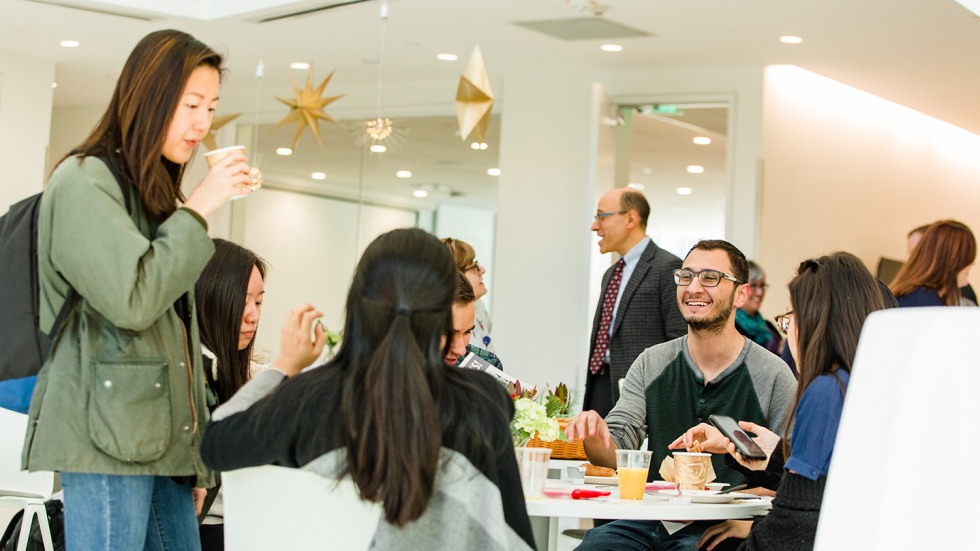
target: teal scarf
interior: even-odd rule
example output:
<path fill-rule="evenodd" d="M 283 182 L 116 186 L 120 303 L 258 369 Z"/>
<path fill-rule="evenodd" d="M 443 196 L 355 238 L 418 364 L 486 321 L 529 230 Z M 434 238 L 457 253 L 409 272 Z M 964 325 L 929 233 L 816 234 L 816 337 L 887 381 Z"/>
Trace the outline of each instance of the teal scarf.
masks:
<path fill-rule="evenodd" d="M 755 342 L 763 346 L 767 346 L 774 340 L 772 335 L 763 316 L 757 312 L 754 316 L 750 316 L 741 308 L 736 311 L 736 324 L 742 333 L 750 338 Z"/>

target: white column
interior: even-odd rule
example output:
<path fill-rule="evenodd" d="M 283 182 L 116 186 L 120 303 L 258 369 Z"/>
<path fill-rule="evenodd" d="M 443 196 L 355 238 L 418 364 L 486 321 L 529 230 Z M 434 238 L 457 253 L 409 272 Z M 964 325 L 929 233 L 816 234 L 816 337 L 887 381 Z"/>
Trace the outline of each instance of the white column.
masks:
<path fill-rule="evenodd" d="M 51 61 L 43 60 L 9 52 L 0 51 L 0 165 L 3 169 L 3 183 L 0 187 L 0 212 L 5 213 L 10 205 L 30 195 L 41 191 L 47 176 L 45 169 L 50 130 L 55 63 Z"/>
<path fill-rule="evenodd" d="M 591 316 L 588 301 L 591 211 L 594 207 L 594 194 L 590 174 L 592 167 L 592 83 L 571 71 L 551 67 L 547 71 L 508 76 L 499 97 L 503 97 L 501 151 L 493 301 L 494 341 L 507 371 L 528 382 L 554 387 L 560 380 L 572 387 L 587 367 L 588 332 Z"/>

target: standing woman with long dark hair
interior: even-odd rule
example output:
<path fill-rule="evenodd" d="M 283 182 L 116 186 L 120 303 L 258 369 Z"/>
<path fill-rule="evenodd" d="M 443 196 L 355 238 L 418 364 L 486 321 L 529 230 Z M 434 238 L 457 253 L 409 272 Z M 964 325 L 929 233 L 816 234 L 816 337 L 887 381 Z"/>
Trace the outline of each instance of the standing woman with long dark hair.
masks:
<path fill-rule="evenodd" d="M 930 225 L 914 248 L 908 261 L 902 267 L 890 287 L 897 298 L 901 307 L 930 306 L 959 306 L 961 302 L 961 289 L 968 284 L 970 272 L 975 261 L 977 252 L 976 240 L 971 230 L 964 224 L 951 220 L 943 220 Z"/>
<path fill-rule="evenodd" d="M 69 300 L 70 311 L 39 378 L 30 407 L 23 462 L 26 469 L 60 471 L 65 494 L 66 543 L 69 550 L 199 549 L 193 486 L 207 487 L 213 478 L 199 461 L 198 446 L 208 415 L 192 287 L 215 249 L 204 220 L 233 196 L 252 191 L 245 156 L 233 154 L 216 163 L 186 199 L 180 189 L 185 165 L 209 130 L 221 80 L 222 56 L 184 32 L 169 30 L 148 34 L 133 50 L 123 68 L 107 110 L 89 137 L 66 157 L 53 172 L 40 204 L 38 251 L 41 329 L 49 332 L 62 305 Z"/>
<path fill-rule="evenodd" d="M 446 367 L 444 361 L 453 329 L 451 308 L 459 276 L 448 251 L 435 237 L 419 229 L 402 229 L 383 234 L 366 249 L 358 265 L 347 300 L 343 342 L 338 353 L 327 365 L 299 374 L 299 365 L 284 362 L 258 374 L 216 412 L 202 443 L 202 457 L 209 466 L 221 471 L 266 464 L 301 467 L 333 479 L 349 476 L 357 486 L 362 499 L 381 504 L 386 522 L 380 522 L 373 538 L 372 549 L 427 549 L 516 550 L 534 548 L 509 427 L 514 410 L 513 402 L 499 383 L 484 372 Z M 308 336 L 313 318 L 302 316 L 302 324 Z"/>

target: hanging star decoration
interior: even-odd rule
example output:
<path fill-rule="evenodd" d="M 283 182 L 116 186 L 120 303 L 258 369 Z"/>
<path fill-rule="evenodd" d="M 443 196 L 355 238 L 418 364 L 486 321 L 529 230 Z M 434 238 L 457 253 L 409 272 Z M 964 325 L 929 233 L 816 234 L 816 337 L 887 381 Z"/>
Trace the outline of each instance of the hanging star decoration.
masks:
<path fill-rule="evenodd" d="M 334 118 L 324 112 L 324 107 L 345 95 L 322 97 L 323 92 L 334 74 L 334 70 L 314 89 L 312 85 L 312 71 L 308 72 L 305 86 L 302 90 L 293 82 L 295 99 L 288 100 L 278 97 L 274 98 L 291 108 L 289 114 L 274 126 L 273 130 L 292 122 L 296 122 L 296 128 L 291 147 L 295 148 L 305 127 L 309 127 L 322 149 L 323 145 L 319 129 L 319 121 L 337 122 Z"/>
<path fill-rule="evenodd" d="M 455 100 L 461 140 L 465 141 L 471 134 L 475 142 L 484 142 L 491 115 L 493 103 L 493 96 L 489 83 L 489 79 L 480 49 L 477 45 L 472 53 L 465 71 L 460 78 Z"/>
<path fill-rule="evenodd" d="M 214 116 L 208 134 L 204 137 L 203 142 L 209 151 L 217 149 L 216 139 L 217 133 L 221 128 L 242 115 L 242 113 Z"/>

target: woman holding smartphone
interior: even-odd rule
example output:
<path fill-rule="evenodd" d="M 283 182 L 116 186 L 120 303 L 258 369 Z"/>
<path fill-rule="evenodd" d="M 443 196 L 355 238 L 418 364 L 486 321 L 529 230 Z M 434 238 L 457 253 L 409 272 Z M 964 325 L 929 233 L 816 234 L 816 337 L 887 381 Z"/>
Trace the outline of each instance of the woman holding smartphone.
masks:
<path fill-rule="evenodd" d="M 705 529 L 698 547 L 711 550 L 728 538 L 745 538 L 739 550 L 770 550 L 791 551 L 812 549 L 823 493 L 847 386 L 863 323 L 870 313 L 885 308 L 884 289 L 858 258 L 845 251 L 802 262 L 789 286 L 791 309 L 776 318 L 800 371 L 794 412 L 779 450 L 780 436 L 752 423 L 739 422 L 740 428 L 757 435 L 755 440 L 770 458 L 760 460 L 747 460 L 736 450 L 736 446 L 711 425 L 701 424 L 691 429 L 671 444 L 671 448 L 689 447 L 695 439 L 701 440 L 706 451 L 730 454 L 746 468 L 759 471 L 777 467 L 781 472 L 772 511 L 757 521 L 727 521 Z M 784 465 L 769 465 L 778 462 L 779 452 L 787 459 Z"/>
<path fill-rule="evenodd" d="M 40 204 L 38 226 L 40 329 L 49 332 L 65 300 L 72 306 L 38 379 L 29 410 L 30 420 L 23 453 L 23 466 L 28 469 L 60 471 L 64 490 L 66 544 L 72 550 L 200 549 L 194 502 L 214 480 L 199 460 L 198 447 L 208 416 L 193 287 L 214 250 L 205 219 L 233 196 L 250 192 L 249 168 L 242 154 L 230 155 L 214 165 L 186 199 L 180 190 L 184 167 L 210 129 L 221 80 L 222 56 L 184 32 L 165 30 L 149 34 L 139 42 L 124 65 L 107 110 L 89 137 L 66 157 L 53 172 Z"/>

